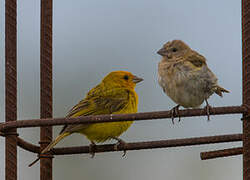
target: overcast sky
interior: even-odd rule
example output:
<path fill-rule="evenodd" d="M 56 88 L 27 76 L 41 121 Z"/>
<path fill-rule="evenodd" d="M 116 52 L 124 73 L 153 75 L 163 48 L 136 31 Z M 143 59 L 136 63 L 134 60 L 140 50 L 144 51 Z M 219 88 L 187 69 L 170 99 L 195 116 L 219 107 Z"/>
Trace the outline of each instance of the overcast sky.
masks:
<path fill-rule="evenodd" d="M 144 78 L 144 82 L 139 84 L 136 89 L 139 95 L 139 112 L 165 110 L 171 109 L 176 104 L 164 94 L 157 82 L 157 65 L 161 57 L 155 53 L 167 40 L 180 39 L 184 41 L 207 58 L 208 65 L 218 77 L 220 85 L 231 91 L 222 98 L 214 94 L 209 100 L 211 106 L 241 105 L 242 100 L 241 65 L 241 0 L 212 0 L 208 1 L 192 0 L 150 0 L 107 0 L 103 1 L 91 0 L 54 0 L 53 7 L 53 70 L 54 117 L 63 117 L 71 107 L 77 103 L 94 86 L 108 73 L 115 70 L 126 70 Z M 241 142 L 222 144 L 135 151 L 128 151 L 125 158 L 121 157 L 122 152 L 104 153 L 98 153 L 93 160 L 88 154 L 61 156 L 55 156 L 53 164 L 53 174 L 54 180 L 74 179 L 109 180 L 120 180 L 137 179 L 150 180 L 154 179 L 161 180 L 171 179 L 180 180 L 229 180 L 242 179 L 242 157 L 240 156 L 204 161 L 200 160 L 200 152 L 236 146 L 240 146 Z M 26 119 L 39 118 L 40 84 L 39 80 L 40 25 L 40 0 L 20 0 L 18 6 L 18 119 Z M 120 137 L 128 142 L 180 138 L 238 133 L 242 132 L 242 124 L 240 120 L 241 115 L 224 115 L 222 116 L 211 116 L 211 121 L 207 123 L 207 117 L 182 118 L 181 122 L 173 125 L 169 119 L 134 123 L 128 131 Z M 18 148 L 18 180 L 30 180 L 39 179 L 39 162 L 31 168 L 26 167 L 37 155 Z M 4 0 L 0 0 L 0 105 L 0 120 L 4 122 Z M 39 128 L 18 129 L 21 137 L 30 142 L 38 144 L 39 138 Z M 86 145 L 90 143 L 82 136 L 77 134 L 66 138 L 57 147 L 76 145 Z M 0 138 L 0 179 L 4 179 L 4 139 Z M 54 136 L 59 133 L 60 127 L 55 127 Z"/>

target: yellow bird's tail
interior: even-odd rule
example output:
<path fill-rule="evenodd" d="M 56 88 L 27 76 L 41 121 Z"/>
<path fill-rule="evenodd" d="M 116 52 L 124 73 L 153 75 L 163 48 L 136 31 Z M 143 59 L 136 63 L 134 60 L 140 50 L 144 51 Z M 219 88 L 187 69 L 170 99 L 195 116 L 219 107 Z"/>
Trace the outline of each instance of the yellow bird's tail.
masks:
<path fill-rule="evenodd" d="M 71 134 L 70 132 L 65 132 L 63 133 L 58 135 L 55 140 L 54 140 L 44 149 L 43 150 L 41 153 L 42 154 L 49 152 L 57 143 L 65 137 Z M 32 166 L 41 158 L 39 157 L 30 164 L 29 165 L 30 168 Z"/>
<path fill-rule="evenodd" d="M 220 96 L 222 97 L 223 96 L 222 93 L 228 93 L 230 92 L 222 87 L 218 86 L 216 86 L 215 93 Z"/>
<path fill-rule="evenodd" d="M 55 145 L 65 137 L 71 134 L 72 133 L 66 132 L 63 133 L 57 136 L 55 140 L 54 140 L 44 149 L 43 150 L 41 153 L 42 154 L 49 152 Z"/>

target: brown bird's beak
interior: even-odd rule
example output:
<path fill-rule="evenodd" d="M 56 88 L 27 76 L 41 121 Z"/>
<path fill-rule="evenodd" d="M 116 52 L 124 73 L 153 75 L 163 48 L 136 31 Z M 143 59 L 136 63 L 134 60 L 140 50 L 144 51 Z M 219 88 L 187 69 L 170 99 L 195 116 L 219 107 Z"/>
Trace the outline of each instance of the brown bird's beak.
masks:
<path fill-rule="evenodd" d="M 156 52 L 160 55 L 163 56 L 167 56 L 167 52 L 165 48 L 164 47 L 162 48 L 158 51 Z"/>
<path fill-rule="evenodd" d="M 131 80 L 135 83 L 138 83 L 142 81 L 143 81 L 143 79 L 136 76 L 133 76 L 133 80 Z"/>

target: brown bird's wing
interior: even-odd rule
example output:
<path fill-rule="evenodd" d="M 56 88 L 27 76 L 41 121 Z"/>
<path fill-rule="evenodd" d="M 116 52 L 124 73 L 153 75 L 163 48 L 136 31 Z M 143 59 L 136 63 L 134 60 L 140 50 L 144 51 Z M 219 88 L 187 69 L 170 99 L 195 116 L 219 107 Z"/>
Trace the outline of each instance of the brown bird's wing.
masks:
<path fill-rule="evenodd" d="M 199 67 L 203 67 L 201 66 L 206 65 L 206 61 L 205 57 L 204 57 L 198 53 L 194 51 L 193 50 L 189 57 L 188 55 L 188 58 L 186 59 L 194 65 L 194 66 Z M 217 79 L 215 75 L 213 73 L 208 67 L 207 70 L 208 75 L 207 73 L 207 75 L 211 78 L 209 79 L 213 79 L 213 83 L 216 83 L 215 85 L 216 85 L 213 89 L 214 89 L 214 92 L 218 95 L 222 97 L 223 96 L 222 93 L 229 93 L 229 91 L 223 88 L 218 85 L 217 85 Z"/>
<path fill-rule="evenodd" d="M 125 89 L 121 89 L 117 90 L 112 89 L 112 90 L 103 91 L 101 92 L 103 93 L 94 95 L 96 93 L 92 92 L 91 94 L 88 94 L 86 98 L 81 101 L 71 109 L 66 117 L 75 117 L 92 115 L 111 114 L 120 110 L 126 107 L 129 102 L 129 95 L 130 91 Z M 81 124 L 77 125 L 65 125 L 62 129 L 60 133 L 60 134 L 64 132 L 76 132 L 88 127 L 90 125 L 86 125 Z M 115 94 L 113 93 L 116 92 Z"/>
<path fill-rule="evenodd" d="M 191 62 L 194 66 L 199 67 L 203 67 L 201 66 L 206 65 L 206 61 L 205 57 L 204 57 L 198 53 L 194 51 L 192 51 L 192 53 L 187 57 L 187 61 Z M 210 77 L 208 78 L 214 81 L 211 82 L 213 82 L 215 86 L 213 88 L 213 92 L 214 92 L 218 95 L 222 97 L 223 96 L 222 93 L 229 93 L 229 91 L 218 85 L 217 84 L 217 79 L 216 77 L 213 73 L 209 68 L 207 68 L 207 72 L 206 70 L 208 77 L 206 78 Z"/>
<path fill-rule="evenodd" d="M 193 51 L 187 56 L 186 61 L 188 61 L 193 64 L 193 65 L 197 67 L 202 67 L 205 63 L 206 65 L 206 61 L 205 57 L 204 57 L 198 53 L 194 51 Z"/>

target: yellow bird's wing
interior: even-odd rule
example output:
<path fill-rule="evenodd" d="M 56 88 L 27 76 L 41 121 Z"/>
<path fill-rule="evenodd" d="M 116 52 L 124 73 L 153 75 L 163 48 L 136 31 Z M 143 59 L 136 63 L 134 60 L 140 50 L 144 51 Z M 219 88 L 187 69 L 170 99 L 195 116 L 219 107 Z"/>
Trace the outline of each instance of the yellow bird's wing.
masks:
<path fill-rule="evenodd" d="M 121 110 L 126 107 L 129 102 L 129 96 L 130 90 L 129 90 L 121 88 L 119 90 L 115 89 L 109 90 L 105 90 L 100 93 L 99 90 L 95 91 L 99 93 L 96 93 L 91 90 L 88 94 L 86 98 L 82 100 L 71 109 L 66 117 L 75 117 L 92 115 L 111 114 Z M 83 130 L 83 129 L 88 127 L 90 125 L 86 125 L 80 124 L 78 125 L 65 125 L 61 131 L 60 134 L 66 132 L 77 132 Z"/>

